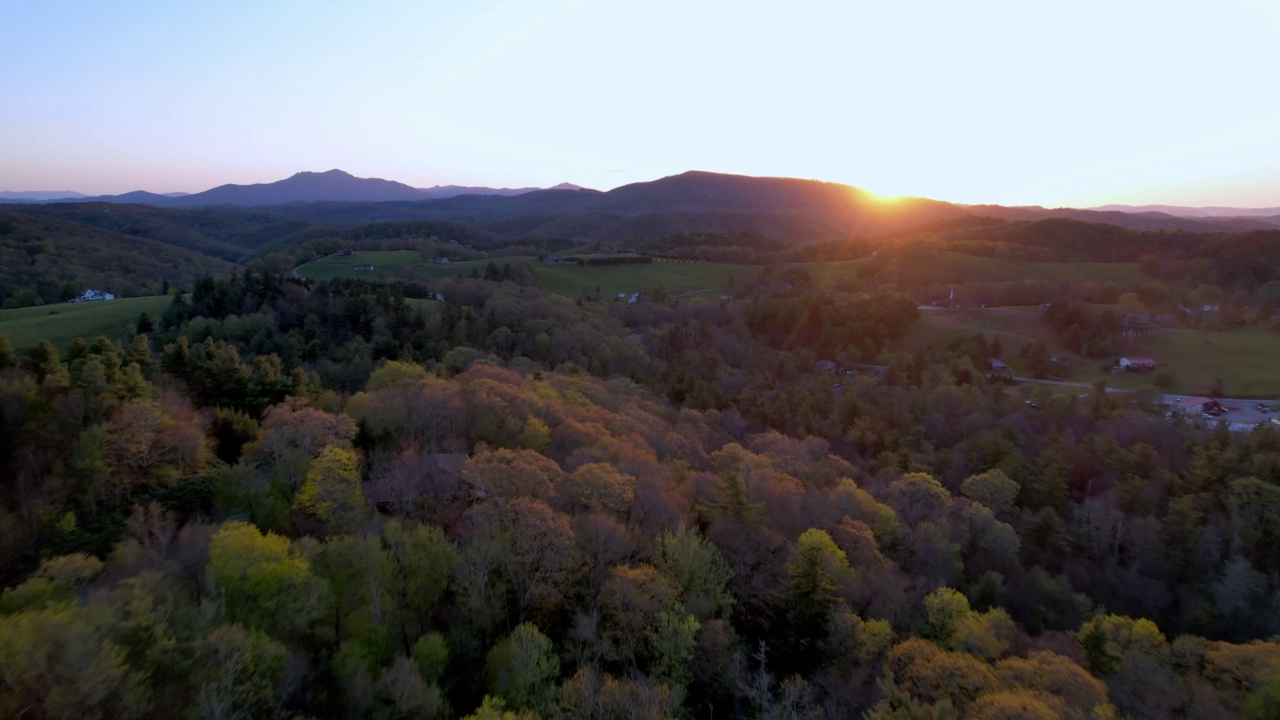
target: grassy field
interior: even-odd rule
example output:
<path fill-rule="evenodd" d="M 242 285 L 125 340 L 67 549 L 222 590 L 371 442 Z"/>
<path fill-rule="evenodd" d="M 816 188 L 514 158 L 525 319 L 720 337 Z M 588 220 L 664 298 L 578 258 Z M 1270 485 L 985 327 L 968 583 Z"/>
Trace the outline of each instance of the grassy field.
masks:
<path fill-rule="evenodd" d="M 1174 391 L 1186 394 L 1207 394 L 1217 378 L 1223 380 L 1227 396 L 1242 397 L 1278 397 L 1280 393 L 1280 336 L 1260 326 L 1218 332 L 1204 331 L 1181 331 L 1147 336 L 1138 339 L 1126 354 L 1148 356 L 1172 373 L 1174 380 Z M 1150 384 L 1151 375 L 1118 373 L 1112 384 L 1118 387 L 1143 386 Z M 1104 377 L 1099 369 L 1088 368 L 1095 380 Z"/>
<path fill-rule="evenodd" d="M 169 296 L 150 296 L 84 303 L 66 303 L 0 311 L 0 333 L 7 335 L 14 349 L 32 347 L 41 340 L 48 339 L 61 349 L 77 337 L 91 339 L 104 335 L 113 338 L 131 328 L 141 313 L 146 312 L 156 319 L 170 304 Z"/>
<path fill-rule="evenodd" d="M 396 251 L 375 251 L 357 252 L 348 257 L 333 256 L 300 266 L 297 270 L 298 275 L 310 279 L 325 280 L 337 277 L 371 278 L 378 280 L 413 279 L 426 280 L 469 275 L 475 270 L 483 271 L 490 259 L 442 264 L 422 260 L 419 252 L 411 250 Z M 532 262 L 535 258 L 521 257 L 511 257 L 492 260 L 500 264 L 512 262 Z M 373 265 L 373 270 L 356 270 L 357 265 Z"/>
<path fill-rule="evenodd" d="M 920 318 L 894 346 L 897 351 L 916 352 L 930 346 L 944 346 L 954 338 L 982 332 L 990 339 L 999 337 L 1007 355 L 1013 355 L 1026 344 L 1035 340 L 1044 340 L 1052 344 L 1054 338 L 1050 329 L 1036 310 L 1021 308 L 994 308 L 988 309 L 921 310 Z"/>
<path fill-rule="evenodd" d="M 1043 280 L 1089 282 L 1113 282 L 1122 287 L 1135 287 L 1153 281 L 1143 274 L 1136 263 L 1061 263 L 1010 261 L 949 252 L 937 251 L 913 260 L 910 266 L 900 265 L 891 270 L 898 281 L 907 286 L 932 283 L 1001 282 L 1023 280 Z M 838 280 L 855 277 L 859 266 L 868 263 L 870 258 L 851 261 L 801 264 L 818 283 L 833 284 Z"/>
<path fill-rule="evenodd" d="M 704 296 L 713 295 L 728 285 L 731 277 L 744 279 L 761 271 L 759 266 L 696 262 L 682 263 L 657 261 L 651 264 L 587 266 L 549 266 L 537 262 L 536 258 L 512 256 L 492 260 L 499 264 L 518 262 L 533 263 L 537 285 L 550 291 L 573 296 L 599 288 L 606 296 L 634 292 L 651 293 L 659 287 L 674 295 Z M 320 280 L 336 277 L 362 277 L 382 280 L 403 279 L 427 280 L 469 275 L 475 270 L 483 271 L 490 259 L 446 264 L 423 262 L 417 251 L 367 251 L 344 257 L 330 257 L 297 268 L 299 276 Z M 374 270 L 356 270 L 356 265 L 371 264 Z"/>
<path fill-rule="evenodd" d="M 660 287 L 673 295 L 706 296 L 727 287 L 731 278 L 743 280 L 761 271 L 761 266 L 701 262 L 679 263 L 658 261 L 650 264 L 598 266 L 538 266 L 535 272 L 538 285 L 548 290 L 568 295 L 574 295 L 598 289 L 607 297 L 622 293 L 651 293 Z"/>
<path fill-rule="evenodd" d="M 574 296 L 598 288 L 606 295 L 636 292 L 651 293 L 660 286 L 674 295 L 715 296 L 712 291 L 727 286 L 731 277 L 745 279 L 762 271 L 760 266 L 702 262 L 675 263 L 662 261 L 641 265 L 583 266 L 546 266 L 529 257 L 495 258 L 494 263 L 533 262 L 538 285 L 552 291 Z M 939 251 L 923 257 L 920 261 L 893 270 L 900 283 L 909 286 L 924 283 L 1000 282 L 1028 279 L 1110 282 L 1129 288 L 1151 281 L 1134 264 L 1076 263 L 1045 263 L 1009 261 Z M 298 267 L 297 273 L 304 277 L 321 280 L 337 277 L 365 277 L 382 280 L 401 279 L 426 280 L 466 275 L 477 269 L 483 271 L 489 259 L 443 265 L 424 261 L 417 251 L 365 251 L 346 257 L 330 257 Z M 837 280 L 856 277 L 857 268 L 869 260 L 799 264 L 821 285 L 833 285 Z M 373 265 L 373 270 L 356 270 L 356 265 Z"/>
<path fill-rule="evenodd" d="M 1173 375 L 1173 386 L 1166 391 L 1184 394 L 1207 394 L 1216 379 L 1223 379 L 1228 397 L 1280 397 L 1280 336 L 1259 326 L 1249 328 L 1218 332 L 1181 330 L 1139 338 L 1123 352 L 1127 355 L 1150 356 Z M 932 345 L 942 347 L 954 338 L 981 332 L 990 340 L 999 337 L 1004 348 L 1004 360 L 1019 374 L 1028 373 L 1026 364 L 1017 354 L 1028 341 L 1045 340 L 1053 353 L 1069 356 L 1076 364 L 1076 371 L 1067 380 L 1090 383 L 1105 379 L 1110 386 L 1130 390 L 1153 390 L 1154 375 L 1102 371 L 1106 360 L 1082 358 L 1065 352 L 1035 308 L 992 308 L 922 311 L 920 318 L 891 349 L 901 352 L 917 352 Z"/>

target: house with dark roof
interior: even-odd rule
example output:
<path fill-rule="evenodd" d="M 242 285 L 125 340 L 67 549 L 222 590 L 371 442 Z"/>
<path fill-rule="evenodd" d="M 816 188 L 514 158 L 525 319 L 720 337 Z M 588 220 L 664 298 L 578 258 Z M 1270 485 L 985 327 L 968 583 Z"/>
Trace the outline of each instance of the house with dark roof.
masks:
<path fill-rule="evenodd" d="M 1146 313 L 1134 313 L 1126 313 L 1123 319 L 1123 334 L 1126 336 L 1139 336 L 1149 334 L 1154 328 L 1152 319 L 1150 315 Z"/>

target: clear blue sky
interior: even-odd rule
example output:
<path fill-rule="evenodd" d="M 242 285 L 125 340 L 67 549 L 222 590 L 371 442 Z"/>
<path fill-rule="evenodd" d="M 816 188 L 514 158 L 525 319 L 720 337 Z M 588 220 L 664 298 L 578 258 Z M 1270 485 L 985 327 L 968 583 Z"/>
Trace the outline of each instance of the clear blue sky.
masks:
<path fill-rule="evenodd" d="M 601 189 L 690 170 L 816 178 L 854 184 L 885 195 L 909 194 L 962 202 L 1084 205 L 1111 202 L 1280 206 L 1280 0 L 888 1 L 711 2 L 655 0 L 627 4 L 597 0 L 419 2 L 65 2 L 61 0 L 0 0 L 5 46 L 0 64 L 0 190 L 196 191 L 227 182 L 269 182 L 302 170 L 340 169 L 414 184 L 550 185 L 564 180 Z"/>

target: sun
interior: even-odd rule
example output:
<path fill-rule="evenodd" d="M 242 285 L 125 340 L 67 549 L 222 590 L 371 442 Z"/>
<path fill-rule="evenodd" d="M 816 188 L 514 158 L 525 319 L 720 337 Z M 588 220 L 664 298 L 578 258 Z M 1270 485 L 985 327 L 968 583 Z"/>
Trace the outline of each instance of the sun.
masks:
<path fill-rule="evenodd" d="M 864 190 L 867 199 L 879 205 L 887 206 L 896 204 L 910 197 L 905 195 L 890 195 L 877 193 L 869 190 Z"/>

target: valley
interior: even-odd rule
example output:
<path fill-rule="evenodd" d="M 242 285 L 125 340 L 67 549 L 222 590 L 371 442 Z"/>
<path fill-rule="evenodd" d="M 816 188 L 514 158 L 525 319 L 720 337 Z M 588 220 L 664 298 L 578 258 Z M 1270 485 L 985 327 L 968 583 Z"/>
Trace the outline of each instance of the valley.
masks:
<path fill-rule="evenodd" d="M 0 684 L 0 710 L 77 695 L 79 666 L 59 643 L 65 628 L 89 647 L 124 647 L 113 663 L 145 678 L 166 678 L 140 718 L 181 716 L 193 697 L 212 697 L 206 668 L 223 668 L 223 648 L 254 657 L 271 683 L 297 657 L 306 697 L 268 691 L 234 701 L 246 717 L 452 717 L 449 707 L 486 709 L 514 704 L 525 718 L 622 717 L 631 699 L 600 711 L 610 691 L 629 698 L 692 698 L 653 720 L 698 716 L 788 717 L 762 708 L 807 707 L 804 717 L 1140 717 L 1154 703 L 1244 708 L 1267 683 L 1238 656 L 1276 658 L 1275 615 L 1261 612 L 1280 577 L 1267 520 L 1280 506 L 1274 400 L 1280 394 L 1280 231 L 1178 232 L 1086 222 L 1032 211 L 895 203 L 890 210 L 843 186 L 693 173 L 604 193 L 558 190 L 440 199 L 191 209 L 91 202 L 8 207 L 0 211 L 0 631 L 23 632 L 36 664 L 14 663 L 16 635 L 0 632 L 0 651 L 26 685 Z M 977 679 L 958 716 L 926 689 L 940 665 Z M 1143 633 L 1152 654 L 1109 652 L 1106 637 Z M 532 663 L 546 672 L 528 685 L 532 696 L 501 681 Z M 105 702 L 125 703 L 132 686 L 103 680 Z M 90 288 L 123 296 L 109 301 L 65 303 Z M 1122 372 L 1117 361 L 1155 362 L 1148 372 Z M 992 716 L 977 710 L 1005 700 L 1013 710 Z"/>

